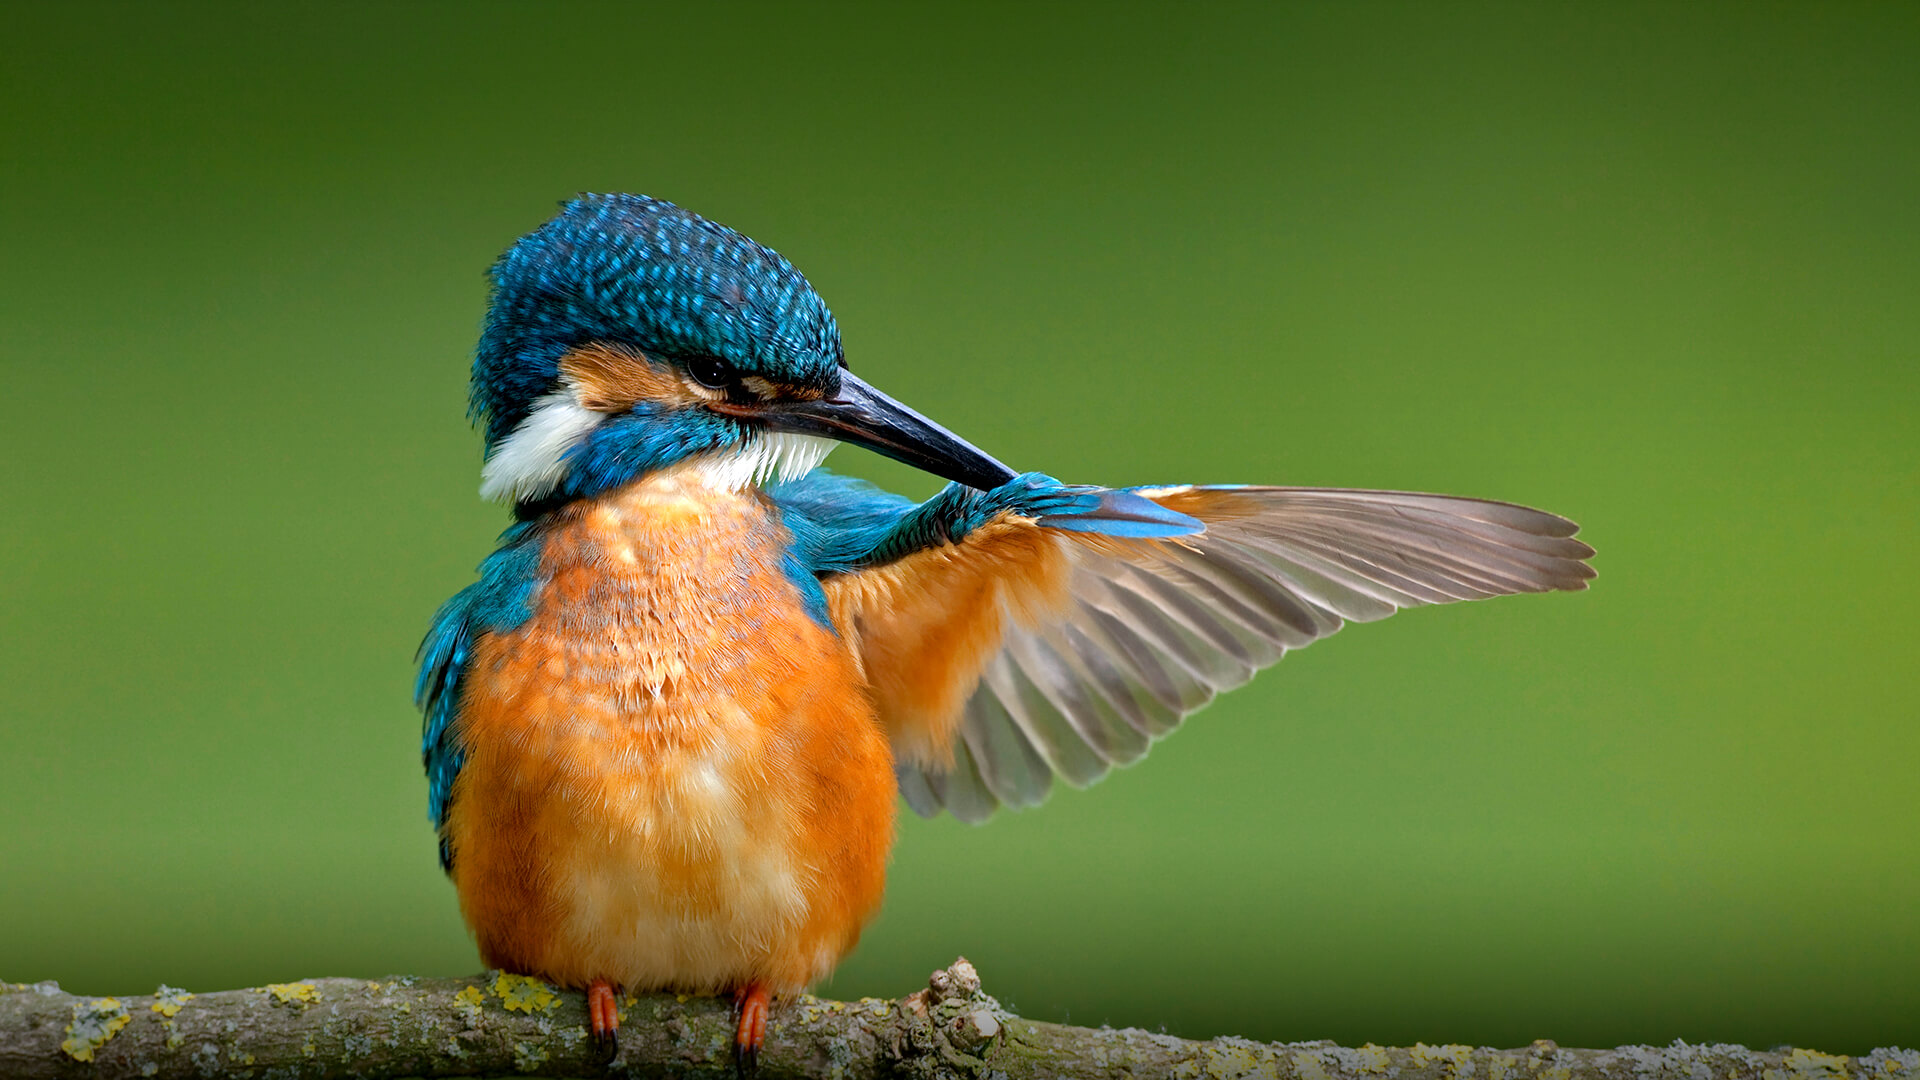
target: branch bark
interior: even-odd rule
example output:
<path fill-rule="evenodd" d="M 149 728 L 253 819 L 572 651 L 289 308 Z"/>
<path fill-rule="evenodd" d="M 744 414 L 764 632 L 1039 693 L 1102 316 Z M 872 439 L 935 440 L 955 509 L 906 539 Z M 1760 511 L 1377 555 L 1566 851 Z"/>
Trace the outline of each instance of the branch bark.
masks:
<path fill-rule="evenodd" d="M 624 998 L 618 1054 L 602 1053 L 588 1036 L 583 995 L 514 976 L 494 973 L 475 978 L 325 979 L 198 995 L 163 987 L 150 997 L 98 998 L 69 995 L 53 984 L 0 984 L 0 1076 L 12 1078 L 174 1078 L 236 1076 L 289 1078 L 731 1076 L 731 1009 L 725 1000 L 663 995 Z M 1761 1052 L 1724 1044 L 1570 1050 L 1545 1042 L 1514 1050 L 1449 1046 L 1344 1048 L 1328 1043 L 1263 1044 L 1237 1038 L 1191 1041 L 1137 1030 L 1087 1029 L 1021 1019 L 983 993 L 973 966 L 962 960 L 932 976 L 928 988 L 898 1000 L 830 1001 L 804 996 L 778 1004 L 759 1071 L 765 1079 L 995 1076 L 1007 1078 L 1274 1078 L 1297 1080 L 1920 1080 L 1920 1052 L 1886 1048 L 1858 1058 L 1795 1050 Z"/>

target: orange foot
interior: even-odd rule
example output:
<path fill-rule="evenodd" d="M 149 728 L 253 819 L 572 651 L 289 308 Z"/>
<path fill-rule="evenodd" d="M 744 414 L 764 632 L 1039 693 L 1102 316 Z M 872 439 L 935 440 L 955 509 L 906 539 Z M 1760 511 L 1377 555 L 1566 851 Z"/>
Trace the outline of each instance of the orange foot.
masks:
<path fill-rule="evenodd" d="M 614 986 L 607 980 L 597 979 L 592 981 L 587 991 L 587 1000 L 591 1033 L 596 1042 L 604 1046 L 615 1044 L 619 1020 Z"/>
<path fill-rule="evenodd" d="M 771 1007 L 771 990 L 765 982 L 752 982 L 737 991 L 735 1000 L 738 1019 L 735 1041 L 737 1073 L 742 1077 L 751 1077 L 757 1073 L 758 1057 L 764 1043 Z"/>

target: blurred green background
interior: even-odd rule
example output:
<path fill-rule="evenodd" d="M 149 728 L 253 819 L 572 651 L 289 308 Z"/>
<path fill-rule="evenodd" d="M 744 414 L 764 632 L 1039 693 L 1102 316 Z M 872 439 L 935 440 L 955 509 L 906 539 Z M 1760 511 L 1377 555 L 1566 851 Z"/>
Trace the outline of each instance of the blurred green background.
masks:
<path fill-rule="evenodd" d="M 1530 502 L 1576 517 L 1600 552 L 1594 591 L 1416 612 L 1337 636 L 1211 707 L 1137 769 L 984 827 L 905 820 L 885 912 L 824 994 L 898 996 L 963 952 L 1005 1001 L 1035 1017 L 1272 1039 L 1591 1044 L 1723 1040 L 1852 1051 L 1920 1041 L 1920 691 L 1915 685 L 1920 507 L 1920 19 L 1912 5 L 1171 6 L 1164 8 L 457 5 L 23 5 L 0 7 L 0 903 L 0 976 L 98 993 L 221 988 L 303 976 L 466 973 L 479 965 L 434 858 L 409 697 L 412 651 L 434 606 L 468 580 L 505 516 L 476 498 L 480 446 L 462 411 L 489 260 L 577 190 L 652 192 L 739 228 L 793 258 L 836 310 L 855 369 L 1016 465 L 1086 482 L 1257 481 L 1445 490 Z M 847 449 L 833 463 L 919 495 L 932 481 Z"/>

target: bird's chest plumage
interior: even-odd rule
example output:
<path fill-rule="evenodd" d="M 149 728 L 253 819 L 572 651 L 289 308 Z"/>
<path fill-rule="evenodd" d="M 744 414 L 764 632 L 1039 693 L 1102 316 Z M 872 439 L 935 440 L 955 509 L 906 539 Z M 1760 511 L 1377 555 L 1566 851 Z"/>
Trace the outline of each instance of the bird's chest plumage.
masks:
<path fill-rule="evenodd" d="M 825 973 L 850 944 L 878 899 L 893 805 L 891 762 L 857 671 L 840 639 L 810 618 L 798 587 L 785 575 L 786 533 L 762 499 L 712 488 L 685 473 L 650 480 L 566 512 L 545 537 L 529 620 L 513 631 L 479 640 L 459 716 L 466 756 L 448 817 L 455 881 L 488 963 L 577 985 L 603 977 L 631 986 L 716 991 L 757 978 L 797 988 Z"/>

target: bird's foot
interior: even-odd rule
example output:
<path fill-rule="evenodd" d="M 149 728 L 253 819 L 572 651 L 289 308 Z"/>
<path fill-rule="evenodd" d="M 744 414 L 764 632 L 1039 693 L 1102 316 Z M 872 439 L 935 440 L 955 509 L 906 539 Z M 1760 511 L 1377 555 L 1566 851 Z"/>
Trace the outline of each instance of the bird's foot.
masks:
<path fill-rule="evenodd" d="M 594 979 L 587 989 L 587 1002 L 592 1038 L 603 1048 L 617 1050 L 617 1033 L 619 1022 L 615 988 L 607 979 Z"/>
<path fill-rule="evenodd" d="M 772 992 L 765 982 L 751 982 L 736 992 L 735 1000 L 737 1019 L 735 1042 L 736 1067 L 738 1076 L 745 1080 L 757 1074 L 759 1054 L 764 1043 L 770 1014 Z"/>

